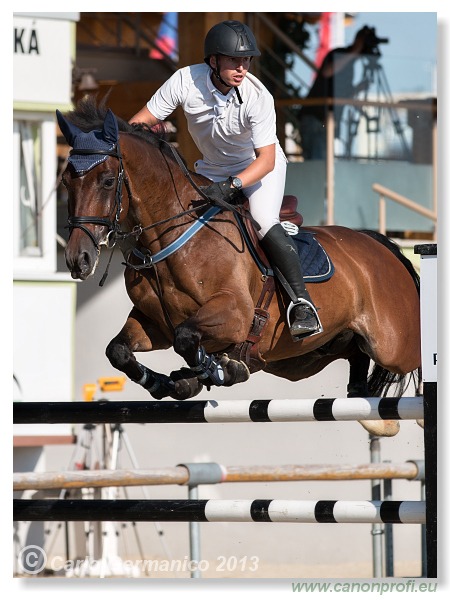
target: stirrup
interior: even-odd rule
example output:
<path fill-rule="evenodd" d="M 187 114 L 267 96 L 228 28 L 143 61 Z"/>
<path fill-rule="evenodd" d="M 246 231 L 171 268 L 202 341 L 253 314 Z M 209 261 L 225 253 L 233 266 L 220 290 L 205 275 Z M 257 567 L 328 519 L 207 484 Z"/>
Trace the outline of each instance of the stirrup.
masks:
<path fill-rule="evenodd" d="M 309 332 L 305 332 L 304 334 L 294 335 L 291 334 L 294 341 L 298 341 L 307 337 L 311 336 L 316 335 L 323 332 L 323 327 L 320 320 L 317 310 L 312 302 L 304 298 L 298 298 L 296 302 L 291 302 L 288 307 L 286 316 L 289 329 L 291 328 L 293 324 L 291 321 L 291 313 L 297 306 L 302 304 L 308 306 L 313 312 L 316 318 L 317 322 L 317 327 L 315 331 Z"/>

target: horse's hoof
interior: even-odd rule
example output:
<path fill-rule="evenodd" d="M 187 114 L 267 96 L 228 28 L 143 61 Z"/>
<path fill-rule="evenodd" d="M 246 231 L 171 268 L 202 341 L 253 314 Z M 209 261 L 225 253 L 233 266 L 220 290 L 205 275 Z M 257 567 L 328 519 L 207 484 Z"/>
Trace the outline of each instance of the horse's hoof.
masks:
<path fill-rule="evenodd" d="M 395 420 L 362 420 L 358 422 L 367 430 L 369 434 L 378 437 L 393 437 L 399 432 L 400 428 L 400 423 Z"/>
<path fill-rule="evenodd" d="M 223 354 L 220 358 L 219 362 L 223 369 L 225 377 L 224 386 L 231 386 L 235 384 L 244 382 L 248 380 L 250 376 L 250 371 L 246 364 L 241 361 L 238 361 L 234 359 L 230 359 L 227 354 Z"/>
<path fill-rule="evenodd" d="M 174 384 L 173 380 L 165 375 L 157 373 L 153 373 L 152 377 L 153 381 L 152 385 L 143 386 L 155 400 L 160 400 L 164 398 L 170 397 L 174 390 Z"/>
<path fill-rule="evenodd" d="M 197 379 L 193 380 L 181 380 L 175 383 L 175 392 L 171 395 L 173 399 L 180 400 L 186 400 L 193 397 L 197 395 L 202 391 L 203 385 Z"/>
<path fill-rule="evenodd" d="M 160 400 L 166 398 L 171 397 L 172 393 L 173 393 L 173 389 L 169 389 L 164 386 L 162 386 L 157 390 L 153 392 L 149 392 L 152 397 L 157 400 Z"/>
<path fill-rule="evenodd" d="M 186 368 L 183 368 L 179 370 L 171 373 L 171 379 L 175 382 L 174 390 L 172 390 L 171 397 L 177 400 L 186 400 L 199 394 L 203 390 L 203 385 L 192 371 Z"/>

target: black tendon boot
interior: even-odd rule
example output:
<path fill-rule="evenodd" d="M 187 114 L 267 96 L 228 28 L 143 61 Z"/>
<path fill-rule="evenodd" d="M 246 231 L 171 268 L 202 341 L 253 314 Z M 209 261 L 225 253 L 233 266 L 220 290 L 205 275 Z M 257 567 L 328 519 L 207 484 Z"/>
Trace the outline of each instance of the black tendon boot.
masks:
<path fill-rule="evenodd" d="M 266 234 L 260 243 L 273 267 L 281 275 L 280 280 L 285 279 L 292 291 L 287 288 L 292 301 L 287 312 L 287 320 L 290 327 L 290 333 L 294 338 L 299 339 L 322 331 L 320 321 L 316 310 L 304 283 L 301 265 L 296 246 L 281 224 L 275 224 Z"/>

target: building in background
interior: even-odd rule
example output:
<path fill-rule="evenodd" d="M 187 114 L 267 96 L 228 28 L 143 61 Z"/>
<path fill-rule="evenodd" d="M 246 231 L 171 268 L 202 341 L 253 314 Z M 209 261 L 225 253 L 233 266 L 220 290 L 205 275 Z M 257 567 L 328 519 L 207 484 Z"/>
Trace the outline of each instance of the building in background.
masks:
<path fill-rule="evenodd" d="M 13 104 L 14 109 L 13 150 L 13 238 L 14 350 L 13 354 L 14 382 L 14 401 L 71 401 L 73 397 L 75 354 L 74 326 L 75 322 L 76 286 L 68 274 L 57 272 L 56 190 L 57 186 L 57 143 L 55 109 L 68 110 L 72 105 L 72 69 L 74 60 L 76 23 L 79 18 L 79 13 L 14 13 Z M 44 446 L 51 444 L 65 444 L 74 442 L 70 425 L 32 427 L 18 424 L 14 428 L 14 470 L 19 471 L 45 470 L 45 457 Z M 28 527 L 25 523 L 16 524 L 15 540 L 19 547 L 43 541 L 43 522 Z"/>

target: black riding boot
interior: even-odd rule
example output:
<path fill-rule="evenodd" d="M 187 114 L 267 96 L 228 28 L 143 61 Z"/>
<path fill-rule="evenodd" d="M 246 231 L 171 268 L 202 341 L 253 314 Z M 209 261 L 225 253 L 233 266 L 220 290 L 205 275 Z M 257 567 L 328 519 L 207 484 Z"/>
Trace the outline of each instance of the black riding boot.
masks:
<path fill-rule="evenodd" d="M 273 267 L 280 272 L 292 290 L 291 298 L 292 304 L 288 310 L 288 323 L 290 327 L 290 332 L 293 337 L 300 338 L 320 332 L 322 328 L 314 305 L 304 283 L 302 269 L 296 246 L 281 224 L 276 224 L 271 228 L 260 242 L 262 247 Z M 295 319 L 289 319 L 292 310 Z"/>

